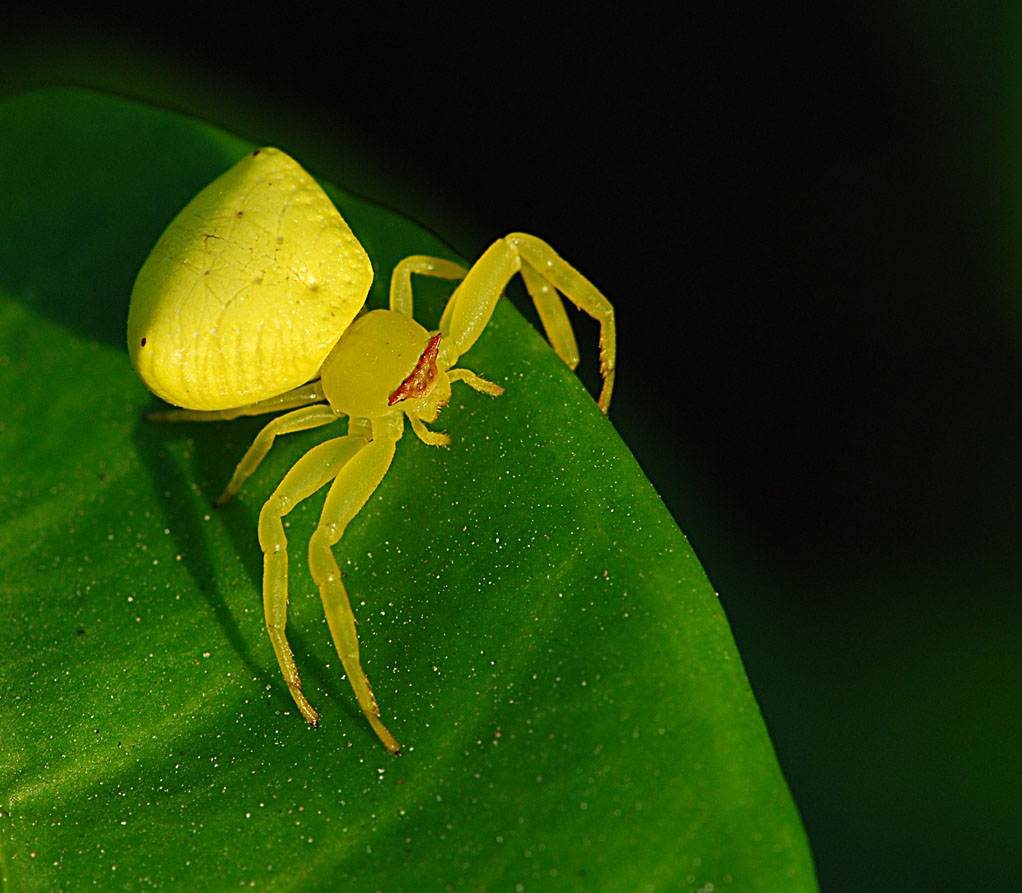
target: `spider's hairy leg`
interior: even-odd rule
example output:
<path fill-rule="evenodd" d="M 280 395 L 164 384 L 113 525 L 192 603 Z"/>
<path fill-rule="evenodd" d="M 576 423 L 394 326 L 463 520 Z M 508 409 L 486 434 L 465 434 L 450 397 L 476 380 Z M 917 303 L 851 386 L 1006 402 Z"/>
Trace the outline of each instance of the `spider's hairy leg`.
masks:
<path fill-rule="evenodd" d="M 400 414 L 395 413 L 396 422 L 385 419 L 373 424 L 374 439 L 361 448 L 341 469 L 328 493 L 318 527 L 310 539 L 309 560 L 312 576 L 319 587 L 328 623 L 337 651 L 362 710 L 383 744 L 393 754 L 400 754 L 400 745 L 382 723 L 378 706 L 368 679 L 361 666 L 355 620 L 332 548 L 338 542 L 352 518 L 360 511 L 382 480 L 390 466 L 403 423 Z"/>
<path fill-rule="evenodd" d="M 323 442 L 312 448 L 289 470 L 261 510 L 258 523 L 258 537 L 264 556 L 263 593 L 265 622 L 280 667 L 292 696 L 306 720 L 315 726 L 319 717 L 302 692 L 300 678 L 285 633 L 288 597 L 288 569 L 287 542 L 282 520 L 296 505 L 333 479 L 344 466 L 366 443 L 365 437 L 357 435 L 348 435 Z"/>

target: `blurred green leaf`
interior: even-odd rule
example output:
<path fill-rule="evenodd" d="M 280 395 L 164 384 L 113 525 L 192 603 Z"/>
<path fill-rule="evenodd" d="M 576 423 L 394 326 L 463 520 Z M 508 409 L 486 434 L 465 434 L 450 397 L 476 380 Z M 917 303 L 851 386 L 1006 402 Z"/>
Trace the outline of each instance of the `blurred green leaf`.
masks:
<path fill-rule="evenodd" d="M 252 146 L 203 124 L 112 98 L 76 91 L 45 91 L 0 102 L 0 401 L 0 606 L 5 654 L 0 712 L 0 868 L 9 887 L 28 890 L 254 885 L 279 889 L 701 889 L 804 890 L 816 888 L 808 847 L 720 606 L 695 556 L 622 442 L 576 379 L 506 301 L 465 363 L 508 389 L 498 400 L 461 388 L 438 424 L 455 442 L 445 451 L 405 437 L 388 477 L 336 549 L 358 615 L 365 663 L 385 719 L 407 751 L 394 759 L 378 744 L 341 673 L 303 558 L 320 500 L 311 499 L 290 515 L 293 578 L 289 632 L 310 699 L 321 711 L 321 729 L 305 727 L 281 679 L 262 624 L 255 517 L 275 483 L 318 435 L 286 437 L 232 505 L 213 511 L 211 503 L 261 422 L 252 419 L 219 425 L 155 425 L 140 420 L 152 399 L 132 372 L 122 340 L 134 274 L 166 223 L 191 196 Z M 453 256 L 437 238 L 392 213 L 331 188 L 331 194 L 374 260 L 377 278 L 369 303 L 382 306 L 392 263 L 411 252 Z M 429 325 L 446 295 L 438 283 L 421 283 L 416 311 Z M 621 365 L 641 360 L 624 344 Z"/>

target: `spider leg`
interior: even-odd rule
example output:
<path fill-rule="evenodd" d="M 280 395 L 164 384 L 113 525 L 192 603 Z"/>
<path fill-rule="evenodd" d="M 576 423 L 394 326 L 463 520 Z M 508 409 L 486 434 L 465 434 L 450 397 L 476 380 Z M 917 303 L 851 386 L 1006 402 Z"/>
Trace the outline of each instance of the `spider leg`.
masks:
<path fill-rule="evenodd" d="M 450 382 L 463 381 L 471 387 L 476 390 L 491 396 L 500 396 L 505 392 L 502 387 L 482 378 L 466 368 L 461 367 L 449 371 L 448 376 Z"/>
<path fill-rule="evenodd" d="M 312 576 L 319 587 L 326 616 L 336 649 L 362 710 L 381 741 L 392 754 L 400 754 L 400 745 L 382 723 L 378 706 L 370 684 L 361 666 L 355 620 L 332 548 L 338 542 L 352 518 L 360 511 L 382 480 L 391 464 L 400 430 L 378 431 L 374 425 L 375 439 L 365 444 L 340 470 L 326 498 L 319 525 L 311 537 L 309 547 L 309 562 Z"/>
<path fill-rule="evenodd" d="M 207 422 L 232 420 L 241 416 L 261 414 L 295 408 L 313 403 L 323 402 L 325 398 L 320 381 L 316 380 L 280 395 L 253 404 L 224 410 L 203 411 L 176 409 L 146 413 L 146 419 L 152 421 L 172 421 Z"/>
<path fill-rule="evenodd" d="M 238 464 L 225 490 L 214 502 L 214 506 L 221 506 L 238 492 L 245 480 L 252 474 L 269 451 L 277 435 L 315 428 L 334 422 L 340 417 L 329 405 L 319 404 L 298 409 L 274 419 L 262 428 Z"/>
<path fill-rule="evenodd" d="M 288 570 L 287 541 L 282 520 L 296 505 L 336 477 L 339 471 L 366 443 L 365 437 L 357 435 L 348 435 L 326 441 L 312 448 L 289 470 L 262 508 L 258 523 L 258 538 L 264 554 L 263 599 L 266 626 L 281 670 L 292 696 L 306 720 L 315 726 L 319 717 L 302 692 L 300 679 L 291 649 L 285 635 L 288 597 Z"/>
<path fill-rule="evenodd" d="M 448 369 L 473 346 L 492 316 L 497 300 L 515 273 L 521 272 L 552 346 L 571 369 L 578 363 L 578 348 L 558 292 L 600 324 L 601 371 L 604 381 L 598 404 L 604 412 L 608 411 L 614 382 L 616 354 L 616 330 L 612 305 L 592 283 L 560 257 L 549 245 L 536 237 L 520 233 L 514 233 L 493 243 L 475 263 L 455 290 L 441 317 L 440 330 L 446 336 L 439 347 Z"/>
<path fill-rule="evenodd" d="M 392 274 L 390 292 L 390 309 L 411 316 L 413 307 L 411 281 L 411 274 L 426 275 L 437 278 L 456 280 L 462 280 L 467 272 L 466 268 L 452 261 L 421 255 L 414 255 L 403 259 L 395 266 Z"/>
<path fill-rule="evenodd" d="M 585 277 L 560 257 L 549 244 L 533 236 L 522 233 L 512 233 L 504 240 L 540 277 L 570 300 L 576 307 L 597 321 L 600 327 L 600 367 L 604 382 L 598 404 L 604 412 L 608 412 L 615 375 L 616 349 L 616 330 L 613 307 L 608 299 Z M 537 302 L 537 309 L 542 317 L 543 311 Z M 527 286 L 530 279 L 526 276 Z"/>
<path fill-rule="evenodd" d="M 536 309 L 548 338 L 555 351 L 571 370 L 575 370 L 580 360 L 580 356 L 575 335 L 561 299 L 556 289 L 550 285 L 542 275 L 527 262 L 523 260 L 520 273 Z"/>

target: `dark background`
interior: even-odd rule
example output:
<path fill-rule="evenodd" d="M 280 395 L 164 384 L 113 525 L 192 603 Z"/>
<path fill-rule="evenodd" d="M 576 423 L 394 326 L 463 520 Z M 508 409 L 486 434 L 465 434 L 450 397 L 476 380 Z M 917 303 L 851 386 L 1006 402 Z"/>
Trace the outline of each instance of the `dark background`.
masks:
<path fill-rule="evenodd" d="M 408 213 L 473 258 L 496 236 L 518 228 L 547 238 L 617 304 L 620 380 L 611 417 L 692 542 L 721 596 L 814 850 L 823 889 L 998 889 L 1022 886 L 1020 737 L 1020 451 L 1022 235 L 1022 65 L 1015 59 L 1022 21 L 1011 5 L 839 2 L 802 8 L 771 2 L 569 11 L 552 5 L 458 11 L 450 6 L 213 7 L 166 6 L 151 14 L 6 16 L 0 38 L 0 91 L 69 83 L 97 87 L 195 114 L 257 142 L 279 144 L 319 175 Z M 595 381 L 595 329 L 581 325 L 585 377 Z"/>

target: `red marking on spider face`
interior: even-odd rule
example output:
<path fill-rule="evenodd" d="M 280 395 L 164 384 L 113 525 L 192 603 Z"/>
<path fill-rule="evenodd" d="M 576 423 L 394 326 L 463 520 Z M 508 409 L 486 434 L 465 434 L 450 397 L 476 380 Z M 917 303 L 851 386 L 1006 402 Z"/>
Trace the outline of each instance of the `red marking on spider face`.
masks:
<path fill-rule="evenodd" d="M 430 340 L 411 373 L 389 397 L 388 405 L 392 406 L 403 400 L 425 396 L 433 388 L 437 375 L 437 365 L 438 345 L 441 337 L 439 333 Z"/>

